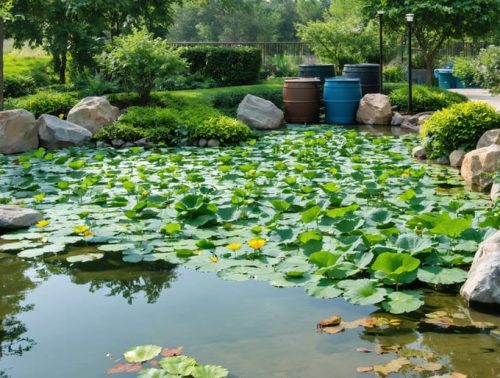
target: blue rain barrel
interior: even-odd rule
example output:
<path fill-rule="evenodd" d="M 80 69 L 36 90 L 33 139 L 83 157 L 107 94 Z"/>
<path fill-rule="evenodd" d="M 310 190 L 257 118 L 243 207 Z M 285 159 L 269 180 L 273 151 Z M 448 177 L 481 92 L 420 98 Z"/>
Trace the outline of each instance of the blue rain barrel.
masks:
<path fill-rule="evenodd" d="M 359 104 L 362 97 L 361 83 L 359 78 L 336 77 L 326 79 L 324 87 L 325 122 L 329 124 L 336 124 L 347 125 L 356 123 L 356 116 Z"/>
<path fill-rule="evenodd" d="M 437 76 L 439 84 L 439 88 L 444 89 L 448 89 L 453 88 L 455 83 L 454 84 L 453 70 L 451 69 L 436 69 L 435 71 L 435 75 Z"/>

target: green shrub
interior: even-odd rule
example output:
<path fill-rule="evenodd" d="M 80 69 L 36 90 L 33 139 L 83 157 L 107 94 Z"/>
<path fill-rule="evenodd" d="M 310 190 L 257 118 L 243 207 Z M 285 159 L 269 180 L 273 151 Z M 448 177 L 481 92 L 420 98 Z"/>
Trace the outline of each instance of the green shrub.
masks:
<path fill-rule="evenodd" d="M 98 59 L 107 74 L 114 80 L 118 81 L 123 87 L 131 90 L 137 92 L 143 103 L 147 103 L 149 99 L 151 91 L 155 88 L 159 79 L 175 75 L 183 71 L 186 67 L 186 63 L 180 56 L 180 52 L 176 49 L 170 47 L 166 41 L 155 37 L 144 29 L 142 30 L 134 30 L 132 34 L 120 36 L 115 38 L 111 42 L 106 45 L 106 52 Z"/>
<path fill-rule="evenodd" d="M 391 82 L 384 82 L 383 85 L 384 88 L 383 89 L 384 94 L 389 95 L 394 91 L 401 88 L 408 87 L 408 83 L 400 82 L 395 82 L 397 83 Z"/>
<path fill-rule="evenodd" d="M 194 142 L 202 138 L 209 139 L 213 138 L 217 139 L 223 144 L 232 144 L 248 139 L 250 132 L 249 128 L 240 121 L 224 116 L 215 109 L 203 104 L 190 103 L 169 108 L 153 107 L 131 107 L 125 115 L 121 117 L 119 121 L 102 129 L 95 135 L 96 139 L 109 142 L 115 139 L 120 139 L 131 143 L 143 138 L 149 138 L 152 142 L 170 145 L 177 145 L 190 141 Z"/>
<path fill-rule="evenodd" d="M 11 99 L 6 102 L 6 108 L 12 109 L 19 108 L 27 110 L 34 114 L 37 117 L 43 114 L 49 114 L 57 116 L 61 114 L 67 115 L 70 109 L 77 104 L 79 100 L 76 93 L 60 93 L 45 91 L 16 99 Z"/>
<path fill-rule="evenodd" d="M 383 74 L 384 82 L 389 82 L 394 83 L 403 81 L 404 79 L 403 69 L 402 66 L 390 65 L 389 66 L 385 66 L 383 70 Z"/>
<path fill-rule="evenodd" d="M 18 76 L 14 77 L 6 77 L 4 80 L 4 97 L 19 97 L 28 95 L 34 93 L 36 90 L 37 85 L 33 78 L 26 76 Z"/>
<path fill-rule="evenodd" d="M 203 138 L 208 140 L 213 138 L 219 140 L 223 144 L 234 144 L 248 139 L 250 135 L 250 131 L 249 127 L 240 121 L 233 118 L 221 115 L 216 116 L 211 116 L 203 122 L 191 128 L 189 135 L 191 139 L 195 140 Z"/>
<path fill-rule="evenodd" d="M 221 85 L 229 85 L 252 84 L 257 82 L 262 62 L 260 49 L 252 48 L 232 48 L 209 46 L 197 46 L 195 47 L 182 49 L 181 56 L 185 58 L 189 64 L 189 70 L 190 74 L 200 74 L 206 78 L 211 79 Z"/>
<path fill-rule="evenodd" d="M 438 88 L 425 86 L 413 86 L 413 111 L 417 113 L 422 112 L 439 110 L 450 106 L 454 104 L 467 101 L 466 97 L 462 95 Z M 408 87 L 406 86 L 395 90 L 389 95 L 391 104 L 398 107 L 399 110 L 407 109 L 408 99 Z"/>
<path fill-rule="evenodd" d="M 496 46 L 489 46 L 488 48 L 482 49 L 478 57 L 479 62 L 479 66 L 478 73 L 476 79 L 480 84 L 484 88 L 488 88 L 494 93 L 500 93 L 500 47 Z"/>
<path fill-rule="evenodd" d="M 434 113 L 423 125 L 421 132 L 422 140 L 428 156 L 432 158 L 447 156 L 454 150 L 458 149 L 462 149 L 466 151 L 474 149 L 480 137 L 488 130 L 500 127 L 500 114 L 496 112 L 494 108 L 484 103 L 476 102 L 467 102 L 460 104 L 456 104 L 448 108 Z"/>
<path fill-rule="evenodd" d="M 479 66 L 477 60 L 473 58 L 463 57 L 458 57 L 453 60 L 453 64 L 454 70 L 453 75 L 460 79 L 466 86 L 475 86 L 479 84 L 476 82 L 478 71 Z"/>

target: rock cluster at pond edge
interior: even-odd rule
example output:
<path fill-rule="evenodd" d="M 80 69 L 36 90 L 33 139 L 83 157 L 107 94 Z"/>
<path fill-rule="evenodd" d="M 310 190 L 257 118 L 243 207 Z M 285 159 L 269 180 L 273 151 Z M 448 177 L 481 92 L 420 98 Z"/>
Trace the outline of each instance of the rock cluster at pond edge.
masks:
<path fill-rule="evenodd" d="M 0 205 L 0 229 L 17 229 L 26 228 L 31 226 L 42 220 L 42 215 L 36 211 L 32 209 L 19 207 L 14 205 Z"/>

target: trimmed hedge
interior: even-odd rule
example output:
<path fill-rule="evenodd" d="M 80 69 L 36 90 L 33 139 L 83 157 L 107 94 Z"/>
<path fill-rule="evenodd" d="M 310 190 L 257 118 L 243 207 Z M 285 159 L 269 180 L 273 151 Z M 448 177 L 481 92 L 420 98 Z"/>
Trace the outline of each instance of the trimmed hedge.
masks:
<path fill-rule="evenodd" d="M 43 114 L 48 114 L 58 116 L 62 114 L 67 115 L 70 110 L 79 102 L 79 98 L 78 94 L 73 92 L 61 93 L 46 91 L 45 91 L 16 99 L 9 99 L 6 103 L 6 109 L 24 109 L 32 113 L 37 117 Z"/>
<path fill-rule="evenodd" d="M 455 104 L 468 101 L 466 97 L 462 95 L 438 88 L 426 86 L 413 86 L 413 111 L 417 113 L 429 111 L 437 111 Z M 389 96 L 391 104 L 403 110 L 407 109 L 408 99 L 408 87 L 405 86 L 392 91 Z"/>
<path fill-rule="evenodd" d="M 481 136 L 487 131 L 491 129 L 500 128 L 500 113 L 497 113 L 493 107 L 487 104 L 478 102 L 465 102 L 467 103 L 456 104 L 449 108 L 437 112 L 424 122 L 421 132 L 424 147 L 429 158 L 436 158 L 447 156 L 453 151 L 457 149 L 462 149 L 466 151 L 474 149 Z"/>
<path fill-rule="evenodd" d="M 26 76 L 19 76 L 15 77 L 5 77 L 4 82 L 4 97 L 19 97 L 28 95 L 36 92 L 37 85 L 34 79 L 30 77 Z"/>
<path fill-rule="evenodd" d="M 187 60 L 189 64 L 189 71 L 191 75 L 199 74 L 208 79 L 212 79 L 219 84 L 227 86 L 245 84 L 252 84 L 258 81 L 262 61 L 260 49 L 243 47 L 233 48 L 210 46 L 195 46 L 197 47 L 185 48 L 181 51 L 181 56 Z"/>

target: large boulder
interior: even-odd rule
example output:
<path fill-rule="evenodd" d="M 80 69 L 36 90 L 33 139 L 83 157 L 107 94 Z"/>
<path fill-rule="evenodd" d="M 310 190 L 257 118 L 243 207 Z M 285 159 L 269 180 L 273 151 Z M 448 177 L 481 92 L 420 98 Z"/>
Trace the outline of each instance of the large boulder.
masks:
<path fill-rule="evenodd" d="M 67 118 L 68 121 L 85 128 L 92 133 L 92 136 L 103 127 L 108 125 L 117 120 L 120 114 L 119 109 L 111 105 L 109 101 L 104 97 L 87 97 L 82 100 L 74 107 L 70 111 Z"/>
<path fill-rule="evenodd" d="M 500 145 L 500 129 L 491 129 L 493 130 L 489 130 L 482 135 L 477 144 L 476 148 L 478 149 L 489 146 L 493 144 L 495 144 Z"/>
<path fill-rule="evenodd" d="M 493 182 L 493 175 L 500 170 L 500 145 L 490 145 L 490 146 L 475 150 L 472 151 L 466 154 L 461 167 L 461 175 L 468 185 L 472 187 L 472 189 L 481 191 L 489 189 Z"/>
<path fill-rule="evenodd" d="M 483 242 L 476 253 L 467 280 L 461 289 L 460 293 L 468 300 L 474 302 L 500 304 L 500 231 L 498 231 Z"/>
<path fill-rule="evenodd" d="M 464 150 L 458 149 L 459 150 L 454 150 L 449 156 L 450 165 L 456 168 L 460 168 L 462 165 L 466 153 Z"/>
<path fill-rule="evenodd" d="M 19 207 L 14 205 L 0 205 L 0 229 L 17 229 L 26 228 L 31 226 L 42 220 L 42 215 L 36 211 L 32 209 Z"/>
<path fill-rule="evenodd" d="M 90 141 L 92 137 L 92 133 L 86 129 L 73 123 L 65 121 L 55 116 L 43 114 L 37 121 L 39 137 L 41 146 L 47 149 L 55 149 L 73 146 L 81 146 Z"/>
<path fill-rule="evenodd" d="M 26 152 L 27 151 L 38 148 L 39 142 L 36 121 L 34 115 L 23 109 L 19 109 L 15 110 L 12 110 L 0 112 L 0 154 L 10 154 Z"/>
<path fill-rule="evenodd" d="M 391 124 L 392 116 L 392 108 L 388 96 L 381 94 L 367 94 L 361 99 L 357 114 L 357 122 L 361 124 L 376 125 L 387 125 Z"/>
<path fill-rule="evenodd" d="M 494 201 L 495 201 L 500 198 L 500 182 L 494 182 L 491 189 L 490 196 L 491 200 Z"/>
<path fill-rule="evenodd" d="M 281 110 L 271 102 L 267 100 L 248 94 L 239 105 L 237 111 L 237 118 L 253 129 L 264 130 L 273 130 L 281 128 L 284 122 L 284 112 Z"/>

